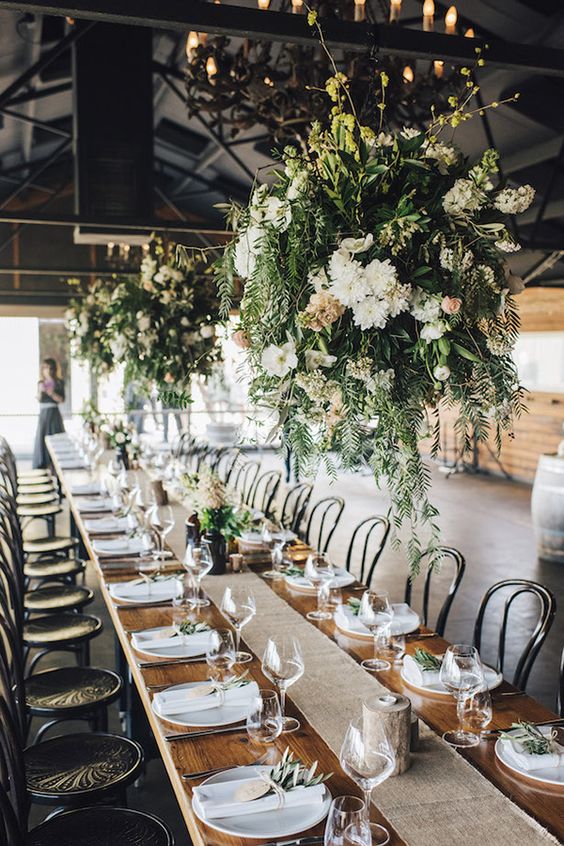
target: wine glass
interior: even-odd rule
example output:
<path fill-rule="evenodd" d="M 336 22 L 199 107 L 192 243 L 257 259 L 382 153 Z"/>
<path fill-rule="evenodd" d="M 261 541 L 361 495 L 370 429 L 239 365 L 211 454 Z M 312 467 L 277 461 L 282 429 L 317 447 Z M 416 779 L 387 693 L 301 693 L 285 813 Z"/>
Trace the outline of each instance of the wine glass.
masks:
<path fill-rule="evenodd" d="M 320 621 L 330 619 L 332 615 L 328 608 L 327 595 L 327 590 L 330 583 L 333 579 L 335 575 L 334 569 L 326 554 L 319 552 L 312 552 L 307 559 L 304 570 L 304 576 L 317 588 L 317 610 L 307 613 L 307 619 Z"/>
<path fill-rule="evenodd" d="M 381 591 L 367 590 L 362 596 L 359 611 L 358 618 L 374 636 L 374 658 L 363 660 L 361 666 L 371 671 L 378 671 L 390 669 L 390 663 L 378 657 L 380 638 L 389 632 L 393 616 L 393 610 L 387 592 Z"/>
<path fill-rule="evenodd" d="M 471 730 L 477 731 L 479 738 L 481 739 L 486 736 L 484 731 L 491 721 L 493 714 L 492 698 L 489 690 L 485 684 L 481 688 L 463 700 L 463 716 L 464 726 Z"/>
<path fill-rule="evenodd" d="M 149 520 L 152 528 L 155 532 L 159 542 L 157 554 L 159 559 L 163 559 L 169 557 L 169 553 L 165 550 L 165 540 L 167 536 L 172 530 L 175 524 L 173 512 L 170 505 L 155 505 L 151 507 Z"/>
<path fill-rule="evenodd" d="M 285 702 L 287 688 L 293 684 L 304 674 L 304 662 L 299 642 L 295 637 L 287 635 L 269 637 L 262 660 L 262 669 L 264 673 L 276 686 L 280 693 L 283 732 L 295 731 L 301 726 L 297 719 L 285 716 Z"/>
<path fill-rule="evenodd" d="M 268 743 L 274 741 L 282 731 L 282 714 L 278 694 L 272 690 L 261 689 L 252 703 L 246 722 L 246 729 L 250 740 L 260 743 Z"/>
<path fill-rule="evenodd" d="M 212 561 L 207 548 L 187 546 L 183 561 L 183 565 L 188 572 L 192 575 L 196 583 L 198 590 L 198 594 L 197 607 L 205 607 L 210 605 L 210 601 L 206 598 L 201 596 L 201 584 L 203 577 L 212 569 Z"/>
<path fill-rule="evenodd" d="M 457 747 L 469 747 L 479 744 L 479 737 L 473 733 L 465 731 L 464 724 L 465 699 L 479 690 L 484 684 L 484 675 L 479 653 L 475 647 L 463 644 L 456 644 L 448 647 L 441 664 L 440 679 L 445 688 L 450 691 L 457 701 L 457 715 L 459 723 L 459 729 L 445 732 L 442 737 L 450 744 Z"/>
<path fill-rule="evenodd" d="M 186 644 L 186 636 L 182 630 L 182 625 L 189 621 L 194 607 L 190 597 L 183 594 L 172 599 L 172 621 L 173 627 L 182 644 Z"/>
<path fill-rule="evenodd" d="M 354 827 L 360 835 L 363 830 L 368 834 L 367 810 L 365 802 L 357 796 L 344 795 L 336 797 L 332 802 L 327 818 L 324 836 L 324 846 L 343 846 L 347 842 L 345 838 L 347 833 Z"/>
<path fill-rule="evenodd" d="M 369 726 L 362 716 L 350 722 L 340 752 L 340 763 L 343 770 L 363 790 L 366 807 L 366 822 L 369 822 L 371 795 L 373 789 L 388 778 L 394 770 L 396 762 L 394 749 L 390 742 L 383 725 L 371 722 Z M 386 828 L 377 824 L 371 824 L 372 842 L 381 846 L 389 842 L 390 834 Z"/>
<path fill-rule="evenodd" d="M 215 629 L 210 634 L 210 639 L 208 649 L 206 653 L 206 661 L 208 665 L 212 679 L 219 681 L 224 681 L 229 677 L 232 669 L 236 661 L 235 647 L 232 633 L 230 629 Z"/>
<path fill-rule="evenodd" d="M 239 649 L 242 628 L 249 622 L 256 613 L 256 605 L 253 593 L 243 587 L 234 587 L 228 586 L 225 590 L 221 604 L 221 611 L 233 625 L 235 632 L 235 637 L 236 659 L 237 663 L 246 663 L 253 660 L 253 656 L 249 652 L 241 651 Z"/>

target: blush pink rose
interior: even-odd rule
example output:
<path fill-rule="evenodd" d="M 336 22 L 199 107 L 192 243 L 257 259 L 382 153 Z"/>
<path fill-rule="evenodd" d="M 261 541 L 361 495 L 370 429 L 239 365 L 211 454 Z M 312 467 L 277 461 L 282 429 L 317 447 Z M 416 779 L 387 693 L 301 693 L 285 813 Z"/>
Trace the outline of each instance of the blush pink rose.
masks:
<path fill-rule="evenodd" d="M 235 344 L 239 347 L 243 349 L 248 349 L 250 346 L 250 340 L 247 334 L 244 330 L 238 330 L 232 335 L 232 339 Z"/>
<path fill-rule="evenodd" d="M 164 381 L 168 384 L 170 384 L 174 383 L 175 379 L 172 373 L 168 372 L 169 373 L 166 373 L 164 377 Z"/>
<path fill-rule="evenodd" d="M 441 309 L 447 314 L 454 314 L 458 313 L 461 307 L 462 302 L 459 298 L 453 297 L 445 296 L 441 303 Z"/>

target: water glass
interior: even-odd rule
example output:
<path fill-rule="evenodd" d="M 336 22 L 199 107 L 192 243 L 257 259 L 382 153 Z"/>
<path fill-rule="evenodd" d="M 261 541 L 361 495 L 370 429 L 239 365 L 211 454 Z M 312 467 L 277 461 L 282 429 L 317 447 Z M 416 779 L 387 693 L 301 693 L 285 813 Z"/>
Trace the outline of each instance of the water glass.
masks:
<path fill-rule="evenodd" d="M 456 698 L 459 729 L 452 731 L 447 731 L 442 737 L 450 744 L 457 747 L 469 747 L 479 744 L 479 736 L 464 730 L 464 720 L 465 700 L 483 687 L 484 683 L 483 667 L 477 649 L 473 646 L 462 644 L 455 644 L 448 647 L 443 658 L 440 671 L 440 679 L 444 687 Z"/>
<path fill-rule="evenodd" d="M 393 617 L 393 610 L 387 592 L 381 591 L 367 590 L 362 596 L 359 611 L 358 618 L 374 636 L 374 658 L 362 661 L 361 666 L 371 671 L 375 672 L 390 669 L 391 663 L 379 657 L 379 649 L 381 638 L 389 633 Z"/>
<path fill-rule="evenodd" d="M 158 506 L 160 505 L 152 505 L 149 511 L 149 522 L 158 539 L 158 549 L 154 554 L 161 559 L 169 557 L 169 553 L 165 549 L 165 540 L 167 536 L 172 530 L 175 523 L 172 509 L 170 505 Z"/>
<path fill-rule="evenodd" d="M 184 623 L 190 622 L 194 607 L 192 603 L 188 597 L 183 595 L 181 596 L 177 596 L 172 599 L 172 622 L 174 630 L 179 637 L 182 643 L 186 643 L 186 636 L 182 633 L 181 628 Z"/>
<path fill-rule="evenodd" d="M 295 731 L 301 726 L 297 719 L 285 716 L 285 701 L 287 688 L 296 682 L 304 674 L 304 663 L 300 645 L 296 637 L 285 635 L 269 637 L 262 660 L 262 671 L 276 686 L 280 693 L 283 732 Z"/>
<path fill-rule="evenodd" d="M 206 661 L 210 670 L 210 674 L 213 679 L 217 681 L 225 681 L 231 677 L 231 671 L 236 661 L 235 646 L 231 629 L 215 629 L 210 634 L 210 639 L 208 649 L 206 653 Z"/>
<path fill-rule="evenodd" d="M 368 835 L 367 810 L 365 802 L 358 797 L 346 795 L 337 797 L 333 800 L 327 817 L 324 835 L 324 846 L 345 846 L 347 833 L 355 828 L 360 836 L 363 831 Z"/>
<path fill-rule="evenodd" d="M 267 743 L 272 742 L 282 733 L 282 714 L 277 691 L 261 689 L 252 703 L 246 722 L 247 734 L 252 741 L 259 743 Z"/>
<path fill-rule="evenodd" d="M 307 619 L 318 621 L 331 619 L 332 615 L 328 605 L 328 587 L 335 575 L 334 569 L 326 554 L 318 552 L 313 552 L 308 556 L 304 570 L 304 576 L 317 588 L 317 610 L 307 613 Z"/>
<path fill-rule="evenodd" d="M 201 593 L 201 583 L 203 578 L 211 569 L 213 564 L 208 548 L 187 546 L 183 561 L 183 565 L 187 571 L 192 575 L 195 580 L 199 594 Z M 210 605 L 210 600 L 199 595 L 197 603 L 198 607 L 205 607 Z"/>
<path fill-rule="evenodd" d="M 351 721 L 343 742 L 340 753 L 340 761 L 342 769 L 363 790 L 366 807 L 366 819 L 369 823 L 371 795 L 374 788 L 388 778 L 393 772 L 396 762 L 394 749 L 386 733 L 384 726 L 371 723 L 369 728 L 363 718 L 359 717 Z M 386 828 L 376 824 L 371 824 L 372 843 L 381 844 L 389 843 L 390 835 Z"/>
<path fill-rule="evenodd" d="M 253 656 L 248 652 L 240 651 L 240 647 L 241 630 L 256 614 L 256 604 L 252 592 L 242 587 L 234 587 L 228 586 L 225 590 L 221 604 L 221 611 L 233 625 L 235 632 L 235 641 L 236 657 L 237 663 L 246 663 L 253 660 Z"/>

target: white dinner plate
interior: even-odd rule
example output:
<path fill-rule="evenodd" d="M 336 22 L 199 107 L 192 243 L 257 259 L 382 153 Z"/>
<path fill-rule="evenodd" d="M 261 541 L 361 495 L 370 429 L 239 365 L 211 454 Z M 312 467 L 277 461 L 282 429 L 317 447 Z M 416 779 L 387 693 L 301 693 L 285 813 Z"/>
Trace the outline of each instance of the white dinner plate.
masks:
<path fill-rule="evenodd" d="M 241 534 L 241 540 L 248 544 L 254 544 L 262 546 L 265 544 L 261 533 L 257 532 L 248 531 Z M 273 541 L 283 541 L 286 543 L 291 543 L 296 540 L 297 536 L 295 533 L 290 530 L 283 530 L 285 531 L 273 532 L 271 534 Z"/>
<path fill-rule="evenodd" d="M 397 635 L 407 634 L 417 630 L 421 622 L 418 614 L 409 607 L 405 608 L 405 603 L 392 603 L 394 614 L 392 621 L 392 636 Z M 352 616 L 336 611 L 334 617 L 335 624 L 339 630 L 348 636 L 369 641 L 373 641 L 374 637 L 355 615 Z"/>
<path fill-rule="evenodd" d="M 83 513 L 108 512 L 112 510 L 112 506 L 113 504 L 111 499 L 97 497 L 95 498 L 83 498 L 78 501 L 76 506 L 79 512 Z"/>
<path fill-rule="evenodd" d="M 286 576 L 285 578 L 288 585 L 293 589 L 304 592 L 314 594 L 317 592 L 317 588 L 304 576 Z M 331 585 L 343 588 L 355 582 L 355 577 L 344 568 L 335 568 L 336 575 L 332 580 Z"/>
<path fill-rule="evenodd" d="M 553 768 L 538 769 L 533 771 L 523 769 L 510 760 L 506 753 L 506 744 L 501 739 L 497 739 L 495 747 L 495 752 L 498 759 L 509 769 L 518 775 L 538 782 L 564 787 L 564 761 L 562 761 L 559 767 Z M 547 726 L 546 729 L 547 733 L 551 731 L 552 726 Z"/>
<path fill-rule="evenodd" d="M 143 647 L 132 640 L 131 645 L 134 650 L 139 653 L 150 657 L 169 658 L 190 658 L 205 655 L 206 650 L 201 647 L 194 647 L 182 642 L 182 638 L 178 637 L 179 643 L 175 646 L 170 645 L 150 648 Z M 171 630 L 171 625 L 144 630 L 143 634 L 157 635 L 164 630 Z"/>
<path fill-rule="evenodd" d="M 452 694 L 445 688 L 441 682 L 432 685 L 424 686 L 418 685 L 408 679 L 405 674 L 403 665 L 400 674 L 403 681 L 414 689 L 422 693 L 427 693 L 435 695 L 452 696 Z M 484 676 L 489 690 L 495 689 L 503 682 L 503 675 L 494 669 L 488 666 L 484 666 Z"/>
<path fill-rule="evenodd" d="M 193 808 L 198 818 L 208 826 L 226 834 L 243 838 L 258 839 L 262 838 L 275 839 L 300 833 L 316 825 L 327 816 L 332 798 L 325 784 L 325 796 L 322 803 L 311 806 L 304 805 L 293 808 L 289 807 L 246 816 L 221 818 L 210 820 L 204 819 L 197 796 L 193 796 Z M 268 771 L 272 767 L 262 766 L 235 768 L 212 776 L 200 785 L 250 778 L 260 770 Z"/>
<path fill-rule="evenodd" d="M 171 601 L 177 594 L 178 587 L 176 579 L 172 578 L 163 582 L 154 583 L 150 592 L 147 585 L 140 583 L 138 579 L 122 582 L 112 583 L 109 587 L 109 592 L 112 597 L 122 603 L 150 603 Z"/>
<path fill-rule="evenodd" d="M 232 706 L 228 707 L 224 705 L 202 711 L 176 714 L 172 715 L 162 715 L 157 705 L 157 700 L 153 697 L 152 710 L 160 719 L 171 723 L 189 727 L 211 727 L 228 725 L 246 720 L 252 705 L 254 697 L 250 696 L 248 701 L 236 707 Z M 171 686 L 167 690 L 180 690 L 200 686 L 204 683 L 200 681 L 180 684 Z"/>
<path fill-rule="evenodd" d="M 92 545 L 94 551 L 100 558 L 118 556 L 139 556 L 148 551 L 141 538 L 133 538 L 121 537 L 117 539 L 106 539 L 108 540 L 98 539 L 94 540 Z"/>

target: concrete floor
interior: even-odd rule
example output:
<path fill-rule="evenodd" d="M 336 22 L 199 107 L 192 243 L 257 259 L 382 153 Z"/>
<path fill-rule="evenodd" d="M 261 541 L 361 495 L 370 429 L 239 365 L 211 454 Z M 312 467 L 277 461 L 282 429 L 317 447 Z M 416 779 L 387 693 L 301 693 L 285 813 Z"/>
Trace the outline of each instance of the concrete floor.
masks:
<path fill-rule="evenodd" d="M 493 583 L 506 578 L 517 577 L 540 581 L 554 593 L 560 609 L 550 634 L 536 662 L 528 687 L 529 692 L 549 706 L 554 707 L 557 686 L 560 651 L 564 640 L 564 566 L 537 561 L 530 516 L 530 487 L 489 476 L 457 475 L 447 479 L 436 469 L 433 474 L 433 500 L 440 510 L 445 543 L 459 549 L 466 558 L 466 573 L 450 614 L 446 635 L 451 641 L 466 642 L 471 639 L 476 612 L 483 593 Z M 343 560 L 353 528 L 363 517 L 386 512 L 386 500 L 370 476 L 342 475 L 333 486 L 322 475 L 316 482 L 312 501 L 333 493 L 345 497 L 346 505 L 343 517 L 331 544 L 330 553 L 335 561 Z M 174 830 L 177 846 L 186 846 L 190 842 L 162 764 L 152 760 L 142 786 L 129 791 L 130 807 L 149 808 L 168 822 Z M 407 572 L 404 555 L 388 546 L 378 565 L 376 583 L 389 591 L 393 600 L 402 600 Z M 98 597 L 89 610 L 105 619 L 105 631 L 92 643 L 92 664 L 113 667 L 113 633 L 102 602 Z M 510 659 L 514 662 L 518 645 L 529 633 L 534 610 L 528 601 L 519 604 L 512 619 Z M 436 590 L 439 595 L 449 576 L 446 565 L 436 578 Z M 488 641 L 496 644 L 497 623 L 493 619 L 488 627 Z M 45 816 L 45 808 L 35 807 L 30 819 L 35 824 Z M 111 716 L 110 729 L 120 732 L 117 712 L 114 706 Z M 264 455 L 263 465 L 265 469 L 280 463 L 273 455 Z M 485 658 L 492 653 L 483 649 Z"/>

